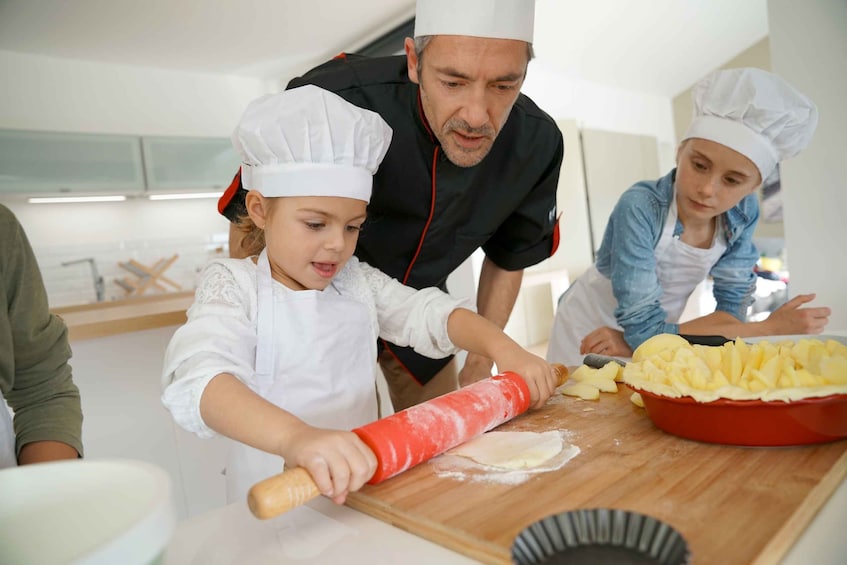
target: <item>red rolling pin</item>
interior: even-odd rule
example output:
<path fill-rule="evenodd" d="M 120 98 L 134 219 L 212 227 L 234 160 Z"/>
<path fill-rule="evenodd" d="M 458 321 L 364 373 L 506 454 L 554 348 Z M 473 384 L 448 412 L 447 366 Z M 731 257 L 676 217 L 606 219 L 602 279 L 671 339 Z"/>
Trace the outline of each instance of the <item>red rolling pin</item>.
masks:
<path fill-rule="evenodd" d="M 353 430 L 377 457 L 377 470 L 368 483 L 376 484 L 467 441 L 523 413 L 529 408 L 530 400 L 529 388 L 521 377 L 513 373 L 505 372 L 407 409 Z M 248 493 L 248 507 L 257 518 L 266 519 L 274 517 L 317 497 L 320 493 L 308 472 L 298 467 L 268 478 L 254 485 Z M 568 379 L 568 370 L 564 365 L 552 365 L 558 376 L 558 386 Z"/>

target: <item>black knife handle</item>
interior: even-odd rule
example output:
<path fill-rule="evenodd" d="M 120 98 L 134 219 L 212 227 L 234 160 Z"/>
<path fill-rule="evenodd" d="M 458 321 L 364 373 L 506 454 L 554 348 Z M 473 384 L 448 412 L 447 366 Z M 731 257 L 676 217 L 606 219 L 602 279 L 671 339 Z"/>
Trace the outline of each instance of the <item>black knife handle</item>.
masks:
<path fill-rule="evenodd" d="M 693 345 L 716 346 L 720 346 L 726 343 L 734 340 L 718 335 L 690 335 L 680 334 L 681 337 L 686 340 L 689 344 Z"/>
<path fill-rule="evenodd" d="M 596 354 L 589 354 L 584 357 L 583 364 L 593 368 L 600 369 L 610 362 L 614 362 L 622 366 L 626 366 L 626 362 L 620 359 L 614 357 Z"/>

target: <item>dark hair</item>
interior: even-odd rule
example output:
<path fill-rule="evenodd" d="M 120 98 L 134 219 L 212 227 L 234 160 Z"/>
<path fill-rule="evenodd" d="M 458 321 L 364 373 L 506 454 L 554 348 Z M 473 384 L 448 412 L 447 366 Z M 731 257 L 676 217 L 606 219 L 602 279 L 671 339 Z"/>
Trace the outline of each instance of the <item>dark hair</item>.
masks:
<path fill-rule="evenodd" d="M 434 36 L 435 35 L 424 35 L 420 36 L 413 37 L 414 44 L 414 48 L 417 60 L 417 72 L 419 76 L 421 72 L 423 52 Z M 533 44 L 527 41 L 527 65 L 534 57 L 534 51 Z"/>

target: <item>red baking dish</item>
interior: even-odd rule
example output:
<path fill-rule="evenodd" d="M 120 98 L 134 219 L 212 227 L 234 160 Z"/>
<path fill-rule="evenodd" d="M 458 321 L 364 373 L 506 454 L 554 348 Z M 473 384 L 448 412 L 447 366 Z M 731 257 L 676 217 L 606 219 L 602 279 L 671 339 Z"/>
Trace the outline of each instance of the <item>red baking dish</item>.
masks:
<path fill-rule="evenodd" d="M 699 402 L 690 397 L 673 398 L 659 395 L 630 386 L 635 391 L 641 395 L 648 415 L 657 427 L 669 433 L 686 438 L 711 443 L 745 446 L 790 446 L 831 442 L 847 437 L 847 394 L 837 394 L 824 397 L 802 399 L 790 402 L 774 401 L 721 399 L 710 402 Z"/>

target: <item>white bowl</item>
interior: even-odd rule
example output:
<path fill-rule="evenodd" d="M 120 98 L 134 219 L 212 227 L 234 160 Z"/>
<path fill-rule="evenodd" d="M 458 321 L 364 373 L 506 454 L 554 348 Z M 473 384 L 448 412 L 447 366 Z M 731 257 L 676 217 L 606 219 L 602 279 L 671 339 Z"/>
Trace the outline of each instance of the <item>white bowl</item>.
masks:
<path fill-rule="evenodd" d="M 34 564 L 46 565 L 72 563 L 90 565 L 100 564 L 145 565 L 160 561 L 175 527 L 175 511 L 171 495 L 171 482 L 165 471 L 152 464 L 130 460 L 74 460 L 14 467 L 0 471 L 0 562 L 5 565 Z"/>

